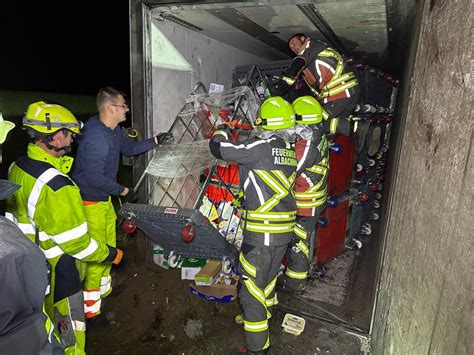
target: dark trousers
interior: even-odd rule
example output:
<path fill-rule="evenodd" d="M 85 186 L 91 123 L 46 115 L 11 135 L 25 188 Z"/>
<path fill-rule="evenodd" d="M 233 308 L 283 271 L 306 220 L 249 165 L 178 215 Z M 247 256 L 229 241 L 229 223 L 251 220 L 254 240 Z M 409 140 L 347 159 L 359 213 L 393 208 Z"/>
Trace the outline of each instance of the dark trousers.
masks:
<path fill-rule="evenodd" d="M 252 246 L 244 243 L 241 250 L 239 268 L 242 276 L 240 281 L 239 296 L 240 302 L 243 309 L 244 329 L 247 349 L 254 352 L 260 351 L 269 347 L 270 343 L 268 327 L 268 320 L 272 314 L 272 309 L 276 299 L 275 292 L 276 279 L 282 259 L 287 249 L 287 245 L 277 246 Z"/>

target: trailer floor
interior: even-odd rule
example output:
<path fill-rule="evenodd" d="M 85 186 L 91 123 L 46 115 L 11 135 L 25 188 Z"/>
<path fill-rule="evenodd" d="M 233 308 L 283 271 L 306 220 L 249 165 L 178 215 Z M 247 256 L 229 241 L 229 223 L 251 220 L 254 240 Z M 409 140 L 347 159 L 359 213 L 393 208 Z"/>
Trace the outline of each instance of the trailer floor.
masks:
<path fill-rule="evenodd" d="M 117 244 L 124 249 L 128 262 L 113 270 L 113 285 L 123 285 L 123 292 L 114 297 L 110 297 L 105 300 L 103 310 L 110 323 L 102 327 L 90 327 L 87 331 L 87 353 L 92 354 L 228 354 L 244 343 L 243 328 L 235 323 L 234 318 L 240 311 L 238 301 L 225 304 L 208 301 L 191 294 L 188 289 L 189 281 L 180 279 L 180 270 L 149 269 L 135 264 L 135 240 L 131 237 L 120 234 Z M 306 317 L 306 327 L 302 334 L 297 337 L 283 332 L 281 325 L 287 306 L 296 301 L 294 297 L 290 302 L 282 295 L 281 308 L 279 307 L 270 321 L 271 354 L 361 354 L 366 344 L 357 337 L 341 330 L 338 326 L 332 325 L 313 317 Z M 341 260 L 354 257 L 340 257 Z M 341 300 L 340 295 L 335 301 Z"/>

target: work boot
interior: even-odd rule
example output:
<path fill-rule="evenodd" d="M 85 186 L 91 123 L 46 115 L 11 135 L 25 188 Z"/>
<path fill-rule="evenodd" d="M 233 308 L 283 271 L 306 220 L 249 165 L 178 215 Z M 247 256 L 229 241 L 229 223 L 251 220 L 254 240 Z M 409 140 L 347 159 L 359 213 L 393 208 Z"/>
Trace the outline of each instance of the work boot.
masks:
<path fill-rule="evenodd" d="M 253 352 L 247 349 L 248 348 L 244 345 L 243 344 L 240 348 L 232 352 L 231 355 L 244 355 L 242 354 L 251 355 L 263 355 L 268 354 L 269 350 L 269 348 L 264 349 L 259 351 Z"/>
<path fill-rule="evenodd" d="M 311 281 L 317 278 L 317 279 L 321 279 L 325 276 L 326 270 L 324 267 L 320 266 L 319 267 L 316 263 L 312 263 L 309 265 L 308 276 L 308 280 Z"/>

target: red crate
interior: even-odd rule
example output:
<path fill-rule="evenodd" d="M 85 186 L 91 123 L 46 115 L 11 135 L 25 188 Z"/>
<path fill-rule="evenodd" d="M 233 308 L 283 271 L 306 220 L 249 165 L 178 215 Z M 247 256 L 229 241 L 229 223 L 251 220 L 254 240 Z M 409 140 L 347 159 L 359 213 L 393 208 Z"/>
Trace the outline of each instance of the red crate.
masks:
<path fill-rule="evenodd" d="M 327 226 L 323 227 L 318 227 L 314 261 L 319 267 L 345 251 L 345 241 L 349 207 L 349 200 L 346 200 L 339 203 L 337 207 L 333 208 L 326 208 L 322 215 L 328 220 Z"/>
<path fill-rule="evenodd" d="M 341 153 L 339 154 L 330 153 L 329 163 L 328 192 L 329 196 L 335 197 L 346 191 L 351 185 L 354 162 L 354 158 L 355 142 L 353 138 L 342 135 L 337 135 L 331 140 L 335 143 L 341 145 L 342 149 Z"/>

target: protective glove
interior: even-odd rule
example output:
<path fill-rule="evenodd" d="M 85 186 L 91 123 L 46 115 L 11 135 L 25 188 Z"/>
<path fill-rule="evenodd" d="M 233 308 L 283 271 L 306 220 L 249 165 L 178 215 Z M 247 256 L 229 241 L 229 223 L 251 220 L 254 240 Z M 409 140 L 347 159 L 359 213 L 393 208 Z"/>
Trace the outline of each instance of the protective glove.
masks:
<path fill-rule="evenodd" d="M 172 133 L 159 133 L 156 137 L 156 141 L 159 145 L 168 144 L 174 142 L 174 137 Z"/>
<path fill-rule="evenodd" d="M 122 250 L 117 248 L 117 250 L 116 248 L 117 253 L 113 261 L 112 260 L 112 264 L 117 265 L 119 265 L 121 262 L 123 258 L 123 252 Z"/>
<path fill-rule="evenodd" d="M 133 189 L 129 189 L 128 193 L 126 195 L 122 196 L 124 201 L 130 203 L 132 203 L 136 201 L 138 197 Z"/>
<path fill-rule="evenodd" d="M 288 76 L 282 76 L 281 81 L 285 83 L 289 86 L 293 85 L 295 82 L 297 80 L 293 78 Z"/>

